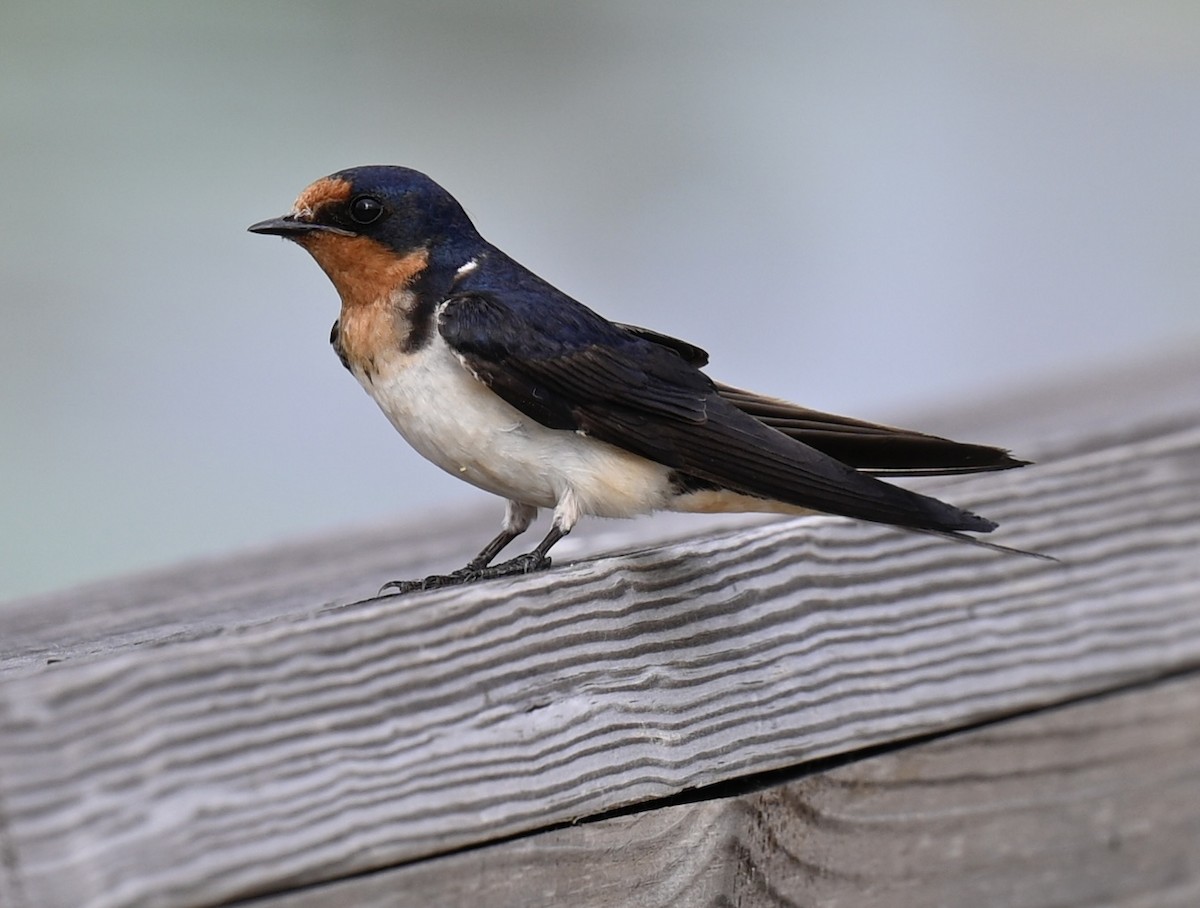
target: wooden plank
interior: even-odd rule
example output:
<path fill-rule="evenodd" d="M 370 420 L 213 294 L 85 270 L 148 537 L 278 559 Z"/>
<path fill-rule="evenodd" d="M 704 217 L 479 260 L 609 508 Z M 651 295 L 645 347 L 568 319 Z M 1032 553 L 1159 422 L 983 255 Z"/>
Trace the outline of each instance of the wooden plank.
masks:
<path fill-rule="evenodd" d="M 235 632 L 278 620 L 316 614 L 330 605 L 368 599 L 387 578 L 415 577 L 460 567 L 497 531 L 504 507 L 494 498 L 492 504 L 421 515 L 412 524 L 342 531 L 334 535 L 255 550 L 228 558 L 201 560 L 163 570 L 89 584 L 77 589 L 0 604 L 0 677 L 38 671 L 70 661 L 101 659 L 122 651 L 163 646 Z M 587 521 L 555 549 L 555 558 L 564 562 L 772 522 L 777 519 L 758 515 L 662 515 L 638 521 Z"/>
<path fill-rule="evenodd" d="M 488 503 L 443 514 L 421 514 L 402 525 L 344 531 L 317 538 L 83 586 L 79 589 L 0 604 L 0 676 L 67 660 L 102 658 L 121 650 L 175 644 L 291 616 L 313 613 L 323 605 L 367 598 L 386 580 L 451 569 L 465 563 L 498 526 L 502 508 L 490 498 Z M 1053 385 L 1031 386 L 1002 397 L 914 417 L 910 423 L 944 434 L 1010 446 L 1022 456 L 1049 462 L 1163 433 L 1173 428 L 1200 425 L 1200 351 L 1189 350 Z M 598 557 L 779 520 L 775 518 L 663 514 L 635 521 L 585 520 L 554 552 L 560 562 Z M 975 488 L 996 488 L 997 477 L 985 477 L 981 486 L 936 480 L 908 484 L 969 500 Z M 1005 494 L 1021 494 L 1029 469 L 1002 487 Z M 997 536 L 1019 544 L 1020 527 L 1005 525 Z"/>
<path fill-rule="evenodd" d="M 9 610 L 26 635 L 11 646 L 16 667 L 0 686 L 0 891 L 8 905 L 205 905 L 393 865 L 725 780 L 1026 709 L 1200 664 L 1200 494 L 1200 427 L 1123 408 L 1091 436 L 1078 431 L 1074 451 L 1029 471 L 944 481 L 954 497 L 1014 527 L 1006 541 L 1054 552 L 1068 561 L 1057 567 L 880 528 L 823 518 L 777 523 L 556 570 L 549 575 L 320 611 L 324 590 L 305 591 L 291 575 L 260 620 L 228 609 L 229 623 L 189 634 L 189 624 L 137 647 L 136 624 L 177 596 L 193 609 L 209 595 L 197 570 L 182 591 L 155 577 L 159 600 L 112 638 L 93 625 L 88 648 L 49 668 L 27 641 L 47 635 L 23 609 Z M 248 599 L 275 588 L 244 559 L 223 588 Z"/>
<path fill-rule="evenodd" d="M 669 550 L 569 568 L 547 578 L 344 609 L 309 619 L 276 622 L 230 638 L 208 638 L 9 680 L 0 707 L 0 758 L 6 842 L 22 905 L 202 904 L 396 863 L 712 783 L 1058 700 L 1200 662 L 1198 501 L 1178 496 L 1180 474 L 1170 464 L 1200 456 L 1200 432 L 1144 442 L 1135 460 L 1094 456 L 1046 468 L 1044 517 L 1020 499 L 995 506 L 1026 509 L 1035 535 L 1072 559 L 1062 568 L 878 530 L 796 523 L 679 545 Z M 1146 508 L 1136 522 L 1112 504 L 1115 496 Z"/>
<path fill-rule="evenodd" d="M 465 905 L 600 908 L 617 905 L 710 906 L 846 905 L 888 908 L 1097 905 L 1125 908 L 1200 905 L 1200 676 L 1191 676 L 988 726 L 854 762 L 749 795 L 684 804 L 568 827 L 331 884 L 266 898 L 261 908 L 325 908 L 329 906 L 450 908 Z"/>

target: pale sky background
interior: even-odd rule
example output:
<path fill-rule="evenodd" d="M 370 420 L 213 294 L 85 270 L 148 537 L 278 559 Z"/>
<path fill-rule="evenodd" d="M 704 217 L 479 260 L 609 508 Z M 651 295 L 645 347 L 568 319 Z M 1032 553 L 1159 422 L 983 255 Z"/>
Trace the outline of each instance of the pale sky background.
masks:
<path fill-rule="evenodd" d="M 0 8 L 0 287 L 5 297 L 0 397 L 0 599 L 194 557 L 370 522 L 407 519 L 486 498 L 412 454 L 326 346 L 338 300 L 324 276 L 300 249 L 245 233 L 248 223 L 284 212 L 308 181 L 362 163 L 401 163 L 427 171 L 462 201 L 485 236 L 575 297 L 611 317 L 679 335 L 709 348 L 717 377 L 816 406 L 884 420 L 1178 349 L 1200 349 L 1200 6 L 1197 2 L 687 2 L 331 3 L 325 2 L 85 3 L 6 0 Z"/>

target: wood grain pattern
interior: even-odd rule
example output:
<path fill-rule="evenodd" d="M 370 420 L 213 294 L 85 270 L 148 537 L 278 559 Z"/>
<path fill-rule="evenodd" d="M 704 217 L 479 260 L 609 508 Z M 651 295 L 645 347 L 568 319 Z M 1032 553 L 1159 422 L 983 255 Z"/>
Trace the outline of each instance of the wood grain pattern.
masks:
<path fill-rule="evenodd" d="M 298 908 L 486 905 L 495 908 L 571 905 L 580 908 L 737 905 L 743 908 L 802 905 L 902 908 L 1009 905 L 1039 908 L 1066 906 L 1193 906 L 1200 903 L 1200 675 L 1075 704 L 875 756 L 749 795 L 674 806 L 551 831 L 332 884 L 264 899 L 262 908 Z"/>
<path fill-rule="evenodd" d="M 131 593 L 143 606 L 129 614 L 114 606 L 116 632 L 85 616 L 96 601 L 77 597 L 83 644 L 60 624 L 50 631 L 24 607 L 0 612 L 19 632 L 2 634 L 11 667 L 0 690 L 0 896 L 11 906 L 208 905 L 394 865 L 744 776 L 1039 706 L 1200 665 L 1200 427 L 1193 421 L 1120 410 L 1103 425 L 1076 432 L 1074 451 L 1028 471 L 940 481 L 936 487 L 1013 528 L 1004 541 L 1059 555 L 1061 567 L 827 517 L 765 524 L 618 557 L 578 563 L 541 576 L 342 607 L 325 605 L 333 571 L 308 549 L 259 561 L 240 559 L 210 585 L 202 568 Z M 217 619 L 151 624 L 176 602 L 187 616 L 211 603 Z M 44 646 L 55 630 L 64 639 L 60 651 Z M 46 667 L 44 656 L 58 651 L 68 660 Z M 246 606 L 261 597 L 267 604 L 259 617 Z M 355 553 L 331 544 L 332 554 L 354 560 Z"/>
<path fill-rule="evenodd" d="M 123 650 L 173 644 L 314 611 L 325 604 L 368 598 L 385 580 L 456 568 L 471 558 L 498 527 L 503 510 L 497 501 L 478 506 L 412 516 L 406 524 L 350 531 L 96 583 L 65 592 L 0 604 L 0 675 L 39 669 L 48 660 L 99 659 Z M 946 436 L 1007 445 L 1025 457 L 1047 463 L 1200 424 L 1200 351 L 1188 350 L 1054 385 L 1039 385 L 964 406 L 896 419 Z M 663 514 L 634 521 L 587 520 L 554 550 L 558 562 L 598 557 L 775 521 L 758 515 L 712 516 Z M 971 496 L 973 491 L 942 479 L 906 483 L 934 494 Z M 1006 494 L 1021 494 L 1027 470 L 1013 474 L 1018 482 L 1002 486 Z M 1001 541 L 1018 542 L 1017 528 L 1005 524 L 995 536 Z M 982 487 L 995 489 L 993 476 Z M 864 414 L 885 421 L 887 414 Z"/>

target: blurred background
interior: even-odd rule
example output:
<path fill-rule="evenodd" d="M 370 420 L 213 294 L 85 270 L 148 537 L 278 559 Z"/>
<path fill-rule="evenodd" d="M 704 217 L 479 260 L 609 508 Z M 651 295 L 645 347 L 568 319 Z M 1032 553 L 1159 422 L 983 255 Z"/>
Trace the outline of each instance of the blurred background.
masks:
<path fill-rule="evenodd" d="M 285 212 L 300 189 L 322 174 L 360 163 L 402 163 L 428 172 L 462 201 L 485 236 L 572 295 L 613 318 L 650 326 L 708 347 L 716 377 L 827 409 L 879 420 L 1035 387 L 1063 376 L 1200 345 L 1200 3 L 1003 0 L 924 2 L 468 2 L 52 3 L 6 0 L 0 10 L 0 286 L 4 295 L 0 401 L 0 599 L 122 572 L 367 522 L 397 520 L 487 497 L 421 461 L 399 438 L 326 346 L 338 299 L 320 271 L 300 249 L 244 232 L 250 222 Z"/>

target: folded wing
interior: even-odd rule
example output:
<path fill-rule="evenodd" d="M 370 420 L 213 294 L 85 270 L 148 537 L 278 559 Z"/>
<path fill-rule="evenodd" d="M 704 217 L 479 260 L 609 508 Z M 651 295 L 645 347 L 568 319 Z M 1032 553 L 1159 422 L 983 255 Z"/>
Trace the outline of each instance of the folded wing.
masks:
<path fill-rule="evenodd" d="M 475 293 L 448 298 L 438 309 L 438 332 L 469 370 L 510 404 L 548 427 L 578 431 L 655 461 L 705 483 L 806 508 L 888 524 L 941 531 L 990 531 L 993 522 L 926 496 L 884 483 L 842 462 L 794 434 L 801 430 L 824 441 L 884 428 L 821 417 L 825 416 L 715 384 L 694 365 L 706 355 L 698 348 L 653 332 L 614 325 L 564 296 L 553 305 L 511 294 Z M 893 453 L 873 465 L 882 470 L 889 463 L 913 463 Z"/>
<path fill-rule="evenodd" d="M 1027 465 L 1027 461 L 1017 460 L 1002 448 L 959 442 L 902 428 L 863 421 L 802 407 L 786 401 L 715 382 L 718 393 L 740 410 L 764 424 L 849 466 L 874 475 L 902 476 L 943 475 L 1004 470 Z M 708 352 L 690 343 L 637 326 L 621 325 L 626 331 L 674 352 L 691 365 L 699 368 L 708 363 Z"/>

